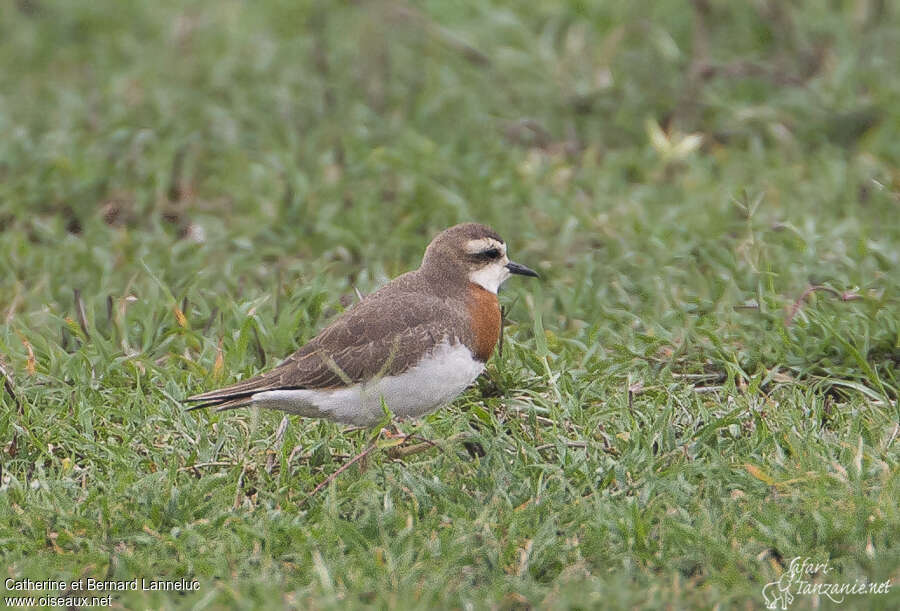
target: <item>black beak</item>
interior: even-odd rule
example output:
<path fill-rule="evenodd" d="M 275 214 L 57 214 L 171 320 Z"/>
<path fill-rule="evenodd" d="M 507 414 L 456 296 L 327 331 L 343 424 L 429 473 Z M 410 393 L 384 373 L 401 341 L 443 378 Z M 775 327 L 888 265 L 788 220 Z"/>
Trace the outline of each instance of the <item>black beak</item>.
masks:
<path fill-rule="evenodd" d="M 506 268 L 513 274 L 539 278 L 539 275 L 533 270 L 523 265 L 511 261 L 506 264 Z"/>

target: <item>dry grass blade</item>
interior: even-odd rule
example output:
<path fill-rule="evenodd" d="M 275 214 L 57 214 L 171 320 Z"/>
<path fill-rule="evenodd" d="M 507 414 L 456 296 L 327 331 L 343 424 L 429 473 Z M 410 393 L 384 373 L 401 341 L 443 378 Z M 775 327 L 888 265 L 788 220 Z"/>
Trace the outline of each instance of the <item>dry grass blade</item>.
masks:
<path fill-rule="evenodd" d="M 90 340 L 90 334 L 88 328 L 86 319 L 84 303 L 82 298 L 80 289 L 76 288 L 73 289 L 77 320 L 84 334 L 86 339 Z"/>
<path fill-rule="evenodd" d="M 283 416 L 275 435 L 275 442 L 271 451 L 269 452 L 267 457 L 266 472 L 271 473 L 274 467 L 275 459 L 276 454 L 280 451 L 283 446 L 285 433 L 289 423 L 289 419 L 287 415 Z"/>
<path fill-rule="evenodd" d="M 355 464 L 366 458 L 377 446 L 373 440 L 365 449 L 339 468 L 322 482 L 316 486 L 310 494 L 301 501 L 301 505 L 306 503 L 319 492 L 330 484 L 345 471 Z"/>
<path fill-rule="evenodd" d="M 12 398 L 16 405 L 19 415 L 24 414 L 24 407 L 15 390 L 11 376 L 7 371 L 4 365 L 0 362 L 0 374 L 3 378 L 3 386 L 7 394 Z"/>
<path fill-rule="evenodd" d="M 441 41 L 446 46 L 459 54 L 472 64 L 482 66 L 490 66 L 492 62 L 489 56 L 458 36 L 457 34 L 436 22 L 425 13 L 410 4 L 398 1 L 387 5 L 391 12 L 391 16 L 397 19 L 405 19 L 420 26 L 437 40 Z"/>
<path fill-rule="evenodd" d="M 210 315 L 204 325 L 202 333 L 203 335 L 207 335 L 215 319 L 219 312 L 218 306 L 214 306 L 211 311 Z"/>
<path fill-rule="evenodd" d="M 794 318 L 800 310 L 808 297 L 813 293 L 817 291 L 823 291 L 833 295 L 845 302 L 861 299 L 863 296 L 851 291 L 846 291 L 842 293 L 830 287 L 819 285 L 809 285 L 800 296 L 791 306 L 785 319 L 785 325 L 790 326 Z"/>
<path fill-rule="evenodd" d="M 562 444 L 566 447 L 575 448 L 588 448 L 588 442 L 576 441 L 567 441 Z M 535 451 L 544 451 L 542 450 L 552 449 L 557 447 L 557 443 L 547 443 L 535 447 Z"/>
<path fill-rule="evenodd" d="M 254 345 L 256 349 L 257 357 L 259 361 L 261 367 L 265 367 L 267 360 L 266 355 L 261 342 L 258 332 L 256 324 L 252 324 L 251 328 L 253 332 Z"/>

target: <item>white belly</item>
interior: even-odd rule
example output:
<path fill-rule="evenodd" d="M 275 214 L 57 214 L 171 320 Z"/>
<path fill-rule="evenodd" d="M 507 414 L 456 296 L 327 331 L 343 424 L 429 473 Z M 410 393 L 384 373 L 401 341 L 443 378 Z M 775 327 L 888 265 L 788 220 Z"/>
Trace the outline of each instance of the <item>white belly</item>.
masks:
<path fill-rule="evenodd" d="M 376 424 L 384 416 L 381 405 L 382 397 L 394 416 L 413 417 L 422 415 L 450 402 L 478 377 L 484 369 L 484 364 L 476 359 L 464 344 L 451 344 L 444 342 L 435 348 L 430 355 L 402 374 L 394 376 L 386 376 L 364 383 L 341 389 L 329 390 L 300 389 L 267 391 L 254 394 L 252 400 L 254 406 L 276 409 L 309 417 L 320 417 L 343 423 L 365 426 Z"/>

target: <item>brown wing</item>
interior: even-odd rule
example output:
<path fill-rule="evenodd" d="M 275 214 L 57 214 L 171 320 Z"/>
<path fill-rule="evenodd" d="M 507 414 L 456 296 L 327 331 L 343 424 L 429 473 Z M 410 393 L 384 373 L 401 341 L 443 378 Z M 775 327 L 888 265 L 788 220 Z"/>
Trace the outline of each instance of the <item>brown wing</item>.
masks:
<path fill-rule="evenodd" d="M 470 334 L 460 334 L 458 329 L 468 329 L 468 322 L 464 317 L 465 308 L 453 307 L 446 300 L 417 293 L 392 293 L 388 300 L 379 291 L 355 305 L 294 354 L 270 371 L 228 387 L 192 396 L 186 400 L 206 402 L 191 409 L 217 405 L 224 407 L 237 407 L 249 402 L 249 397 L 258 392 L 280 389 L 318 389 L 342 387 L 382 375 L 396 375 L 412 367 L 428 351 L 446 338 L 467 343 L 471 342 Z"/>

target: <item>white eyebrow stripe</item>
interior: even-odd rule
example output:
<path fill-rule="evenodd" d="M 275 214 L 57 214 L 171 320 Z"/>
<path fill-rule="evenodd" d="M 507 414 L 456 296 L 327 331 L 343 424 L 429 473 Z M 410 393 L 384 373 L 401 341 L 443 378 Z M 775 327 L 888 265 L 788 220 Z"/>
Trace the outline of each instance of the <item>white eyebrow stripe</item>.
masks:
<path fill-rule="evenodd" d="M 505 254 L 506 250 L 505 244 L 492 238 L 481 238 L 479 239 L 473 239 L 468 241 L 465 246 L 466 253 L 474 254 L 486 251 L 496 247 L 501 253 Z"/>

